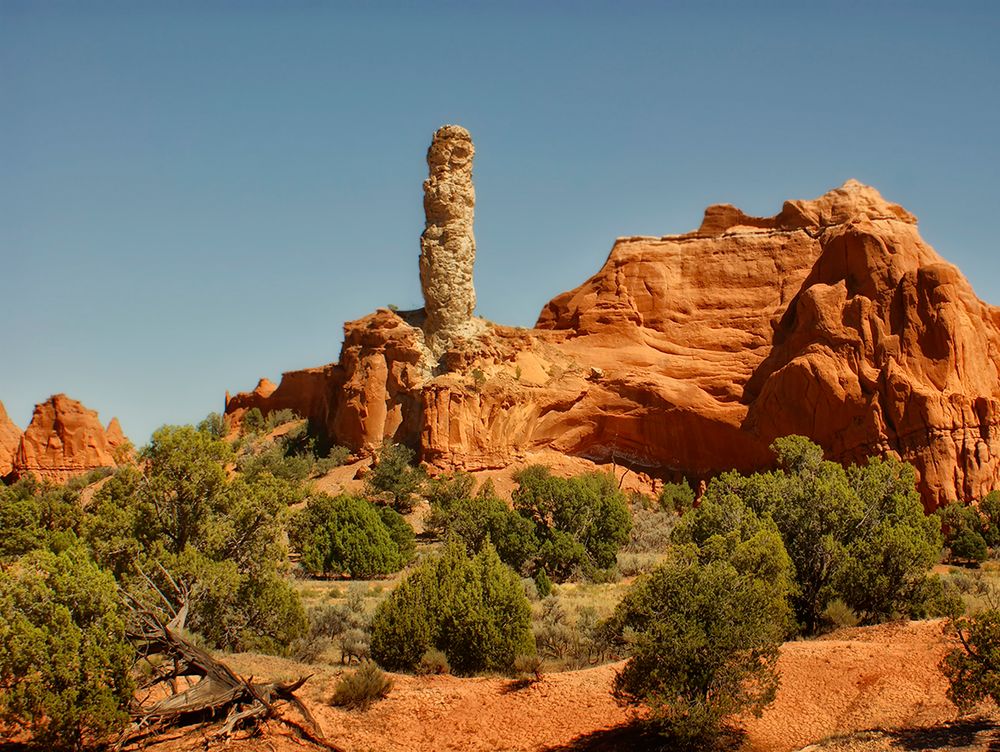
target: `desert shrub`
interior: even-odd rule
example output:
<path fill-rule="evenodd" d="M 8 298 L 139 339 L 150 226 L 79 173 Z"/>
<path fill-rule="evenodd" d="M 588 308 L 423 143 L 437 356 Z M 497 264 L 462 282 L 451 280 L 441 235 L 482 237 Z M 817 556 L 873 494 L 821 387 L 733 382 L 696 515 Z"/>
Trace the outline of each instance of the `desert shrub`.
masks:
<path fill-rule="evenodd" d="M 534 630 L 536 645 L 536 651 L 543 656 L 558 661 L 564 661 L 573 657 L 576 645 L 579 637 L 570 621 L 569 616 L 558 598 L 550 596 L 541 601 L 541 612 L 539 621 Z"/>
<path fill-rule="evenodd" d="M 293 517 L 288 528 L 289 541 L 301 555 L 300 563 L 305 570 L 313 574 L 344 574 L 358 578 L 371 578 L 399 571 L 412 555 L 414 546 L 412 528 L 398 516 L 383 515 L 371 504 L 363 499 L 346 495 L 336 497 L 320 494 L 310 498 L 306 507 Z M 401 543 L 406 550 L 400 551 Z"/>
<path fill-rule="evenodd" d="M 309 615 L 310 632 L 332 639 L 351 629 L 362 629 L 367 626 L 362 603 L 360 606 L 352 607 L 353 604 L 338 604 L 316 607 L 310 610 Z"/>
<path fill-rule="evenodd" d="M 243 435 L 252 435 L 261 433 L 264 429 L 266 425 L 264 417 L 259 408 L 253 407 L 248 410 L 243 416 L 240 426 Z"/>
<path fill-rule="evenodd" d="M 670 545 L 672 532 L 678 520 L 677 513 L 672 510 L 654 509 L 649 509 L 634 505 L 631 509 L 633 523 L 628 540 L 622 550 L 629 553 L 643 553 L 664 552 Z"/>
<path fill-rule="evenodd" d="M 400 557 L 404 567 L 412 561 L 416 553 L 415 533 L 413 529 L 403 516 L 393 509 L 388 507 L 384 507 L 378 510 L 382 522 L 399 551 Z"/>
<path fill-rule="evenodd" d="M 0 722 L 7 732 L 28 731 L 33 746 L 42 749 L 76 749 L 105 741 L 128 721 L 127 709 L 134 687 L 129 673 L 134 654 L 126 640 L 125 623 L 112 576 L 98 568 L 83 548 L 77 545 L 58 554 L 41 550 L 23 556 L 0 568 Z"/>
<path fill-rule="evenodd" d="M 516 676 L 531 681 L 541 681 L 544 666 L 544 661 L 538 654 L 520 654 L 515 658 L 513 669 Z"/>
<path fill-rule="evenodd" d="M 393 670 L 412 670 L 429 648 L 439 649 L 448 656 L 453 669 L 461 675 L 486 670 L 507 671 L 518 653 L 531 651 L 530 608 L 517 575 L 501 561 L 490 543 L 471 558 L 461 541 L 449 541 L 439 556 L 428 558 L 412 571 L 376 610 L 372 623 L 372 654 L 381 665 Z"/>
<path fill-rule="evenodd" d="M 351 709 L 367 709 L 373 702 L 385 698 L 392 689 L 393 682 L 372 660 L 364 660 L 358 669 L 344 674 L 338 679 L 331 702 L 332 705 L 344 707 Z"/>
<path fill-rule="evenodd" d="M 617 569 L 621 577 L 632 577 L 650 572 L 663 559 L 663 554 L 640 554 L 620 553 L 617 559 Z"/>
<path fill-rule="evenodd" d="M 953 502 L 938 509 L 936 513 L 940 519 L 945 545 L 948 550 L 948 560 L 978 564 L 988 559 L 988 548 L 984 533 L 992 538 L 989 522 L 980 514 L 980 510 L 974 506 Z M 983 502 L 990 511 L 992 511 L 992 502 Z"/>
<path fill-rule="evenodd" d="M 839 596 L 856 612 L 863 623 L 873 623 L 897 613 L 907 613 L 919 608 L 919 599 L 925 595 L 924 582 L 941 546 L 937 522 L 923 515 L 911 466 L 894 460 L 872 459 L 864 466 L 847 469 L 836 463 L 823 461 L 821 448 L 802 436 L 788 436 L 772 443 L 782 469 L 745 476 L 726 472 L 711 481 L 699 507 L 686 514 L 678 530 L 694 542 L 739 525 L 752 514 L 759 519 L 772 518 L 794 566 L 796 587 L 792 600 L 801 629 L 814 633 L 823 622 L 823 611 L 832 599 Z"/>
<path fill-rule="evenodd" d="M 201 431 L 217 439 L 222 439 L 227 437 L 230 429 L 229 418 L 216 412 L 211 412 L 204 419 L 197 424 L 197 430 Z"/>
<path fill-rule="evenodd" d="M 442 474 L 429 480 L 425 489 L 426 498 L 430 504 L 432 513 L 431 519 L 434 519 L 434 513 L 448 513 L 456 502 L 473 498 L 476 480 L 470 473 L 460 471 L 453 474 Z M 490 488 L 492 494 L 492 483 L 488 482 Z"/>
<path fill-rule="evenodd" d="M 590 473 L 567 479 L 554 477 L 546 467 L 535 465 L 520 471 L 515 477 L 518 485 L 513 494 L 514 507 L 520 515 L 532 521 L 539 539 L 538 564 L 559 582 L 577 573 L 592 576 L 595 571 L 615 566 L 617 553 L 628 539 L 632 523 L 625 497 L 610 474 Z"/>
<path fill-rule="evenodd" d="M 544 569 L 539 569 L 536 574 L 534 580 L 538 597 L 545 598 L 551 595 L 553 586 L 551 581 Z"/>
<path fill-rule="evenodd" d="M 324 474 L 336 468 L 344 465 L 351 455 L 351 451 L 345 446 L 335 445 L 330 448 L 325 457 L 317 459 L 314 466 L 314 472 L 320 474 Z"/>
<path fill-rule="evenodd" d="M 852 609 L 840 598 L 835 598 L 828 603 L 823 613 L 823 621 L 833 629 L 858 626 L 859 619 Z"/>
<path fill-rule="evenodd" d="M 695 500 L 695 494 L 685 478 L 681 483 L 665 482 L 658 497 L 658 503 L 661 510 L 675 513 L 677 515 L 681 515 L 693 508 Z"/>
<path fill-rule="evenodd" d="M 342 663 L 350 663 L 355 660 L 362 662 L 370 658 L 371 654 L 370 636 L 363 629 L 353 628 L 343 634 L 340 641 L 341 657 Z"/>
<path fill-rule="evenodd" d="M 630 658 L 613 683 L 613 695 L 621 704 L 646 706 L 649 710 L 648 721 L 677 748 L 704 749 L 719 734 L 725 722 L 735 714 L 759 714 L 774 698 L 778 684 L 776 665 L 787 608 L 786 599 L 774 583 L 750 573 L 742 573 L 728 561 L 716 560 L 703 564 L 694 546 L 676 548 L 669 560 L 632 586 L 605 626 L 609 634 L 632 653 Z"/>
<path fill-rule="evenodd" d="M 374 465 L 365 480 L 365 484 L 368 494 L 377 499 L 385 499 L 398 511 L 405 514 L 412 510 L 416 496 L 421 490 L 426 480 L 426 475 L 422 469 L 412 465 L 416 453 L 408 447 L 387 441 L 383 443 L 376 456 Z"/>
<path fill-rule="evenodd" d="M 942 541 L 939 522 L 925 513 L 916 486 L 916 474 L 911 465 L 890 459 L 870 458 L 865 466 L 851 466 L 848 470 L 850 486 L 861 502 L 864 515 L 845 539 L 846 558 L 834 581 L 837 591 L 866 625 L 920 610 L 927 595 L 927 575 L 940 556 Z"/>
<path fill-rule="evenodd" d="M 450 673 L 451 669 L 449 662 L 445 653 L 434 648 L 429 648 L 421 657 L 416 667 L 416 673 L 423 675 L 433 675 L 446 674 Z"/>
<path fill-rule="evenodd" d="M 9 486 L 0 485 L 0 562 L 13 559 L 37 549 L 47 549 L 58 552 L 75 544 L 76 537 L 83 515 L 79 505 L 79 490 L 68 485 L 63 487 L 37 481 L 29 476 Z"/>
<path fill-rule="evenodd" d="M 949 683 L 948 697 L 963 713 L 971 711 L 977 704 L 988 699 L 1000 703 L 1000 610 L 989 608 L 973 616 L 954 620 L 948 627 L 953 640 L 953 647 L 942 660 L 940 666 Z"/>
<path fill-rule="evenodd" d="M 264 474 L 294 483 L 307 479 L 313 470 L 314 460 L 310 454 L 289 452 L 285 442 L 277 442 L 269 442 L 253 451 L 248 451 L 237 458 L 237 468 L 240 473 L 249 478 L 255 478 Z"/>
<path fill-rule="evenodd" d="M 141 464 L 121 469 L 99 489 L 81 524 L 81 531 L 99 563 L 109 568 L 124 588 L 148 603 L 159 603 L 159 595 L 151 590 L 151 581 L 179 607 L 183 595 L 173 590 L 174 581 L 190 589 L 188 626 L 218 648 L 237 650 L 252 649 L 278 651 L 306 632 L 306 618 L 297 595 L 286 577 L 287 553 L 283 542 L 284 519 L 288 506 L 302 498 L 301 490 L 293 483 L 266 474 L 228 478 L 225 466 L 233 457 L 226 443 L 191 427 L 163 427 L 154 433 L 151 443 L 140 452 Z"/>
<path fill-rule="evenodd" d="M 962 590 L 957 583 L 936 574 L 930 574 L 924 582 L 924 594 L 915 607 L 911 608 L 908 616 L 912 619 L 921 619 L 945 617 L 955 619 L 966 613 L 966 607 Z"/>
<path fill-rule="evenodd" d="M 433 521 L 440 535 L 460 539 L 472 553 L 479 552 L 488 540 L 495 548 L 502 561 L 517 571 L 522 571 L 538 552 L 538 543 L 533 522 L 512 510 L 492 490 L 492 485 L 488 485 L 472 498 L 461 498 L 451 501 L 448 506 L 432 508 Z"/>
<path fill-rule="evenodd" d="M 992 491 L 979 501 L 978 508 L 982 521 L 981 533 L 988 547 L 993 548 L 1000 546 L 1000 491 Z"/>
<path fill-rule="evenodd" d="M 266 417 L 265 422 L 265 430 L 270 431 L 284 424 L 295 421 L 301 421 L 304 419 L 291 409 L 271 410 Z"/>

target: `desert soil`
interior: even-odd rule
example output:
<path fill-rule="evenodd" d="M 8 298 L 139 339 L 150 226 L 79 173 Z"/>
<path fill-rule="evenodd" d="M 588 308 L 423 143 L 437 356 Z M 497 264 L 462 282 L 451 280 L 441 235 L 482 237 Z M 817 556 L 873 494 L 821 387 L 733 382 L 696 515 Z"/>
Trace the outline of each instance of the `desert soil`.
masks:
<path fill-rule="evenodd" d="M 391 695 L 363 713 L 332 708 L 328 703 L 339 667 L 302 665 L 281 659 L 254 655 L 231 656 L 233 669 L 259 679 L 314 674 L 300 694 L 307 701 L 330 741 L 350 752 L 529 751 L 633 748 L 618 742 L 596 744 L 601 738 L 614 739 L 614 728 L 629 722 L 629 714 L 614 703 L 609 690 L 618 664 L 571 672 L 546 674 L 540 682 L 522 687 L 502 677 L 458 678 L 450 676 L 415 677 L 397 674 Z M 824 750 L 952 749 L 987 750 L 995 736 L 993 724 L 941 726 L 956 719 L 956 711 L 945 696 L 947 684 L 936 666 L 946 649 L 941 620 L 842 630 L 819 640 L 789 642 L 783 646 L 779 663 L 782 681 L 777 699 L 762 717 L 746 719 L 746 749 L 791 752 L 816 744 Z M 228 750 L 271 749 L 282 752 L 306 748 L 275 728 L 266 740 L 230 743 Z M 154 746 L 169 752 L 201 748 L 203 735 L 196 732 Z"/>

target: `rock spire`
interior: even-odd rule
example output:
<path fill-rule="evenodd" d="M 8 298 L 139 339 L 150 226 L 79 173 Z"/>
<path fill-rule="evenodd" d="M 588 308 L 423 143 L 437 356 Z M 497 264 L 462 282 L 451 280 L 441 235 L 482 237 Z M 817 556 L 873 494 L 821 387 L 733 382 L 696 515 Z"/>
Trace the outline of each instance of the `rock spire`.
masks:
<path fill-rule="evenodd" d="M 423 183 L 424 195 L 425 229 L 421 236 L 420 277 L 426 312 L 424 330 L 427 344 L 434 356 L 440 356 L 454 336 L 467 336 L 475 330 L 472 315 L 476 303 L 473 276 L 476 247 L 473 231 L 475 194 L 472 178 L 474 147 L 468 130 L 456 125 L 445 125 L 435 132 L 427 154 L 429 176 Z"/>

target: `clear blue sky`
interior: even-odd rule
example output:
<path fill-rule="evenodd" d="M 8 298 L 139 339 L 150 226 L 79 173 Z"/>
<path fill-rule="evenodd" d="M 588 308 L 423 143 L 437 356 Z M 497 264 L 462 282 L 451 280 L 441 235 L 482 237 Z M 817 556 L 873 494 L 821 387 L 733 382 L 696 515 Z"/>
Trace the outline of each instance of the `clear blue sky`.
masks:
<path fill-rule="evenodd" d="M 981 298 L 1000 305 L 996 222 L 1000 183 L 1000 3 L 992 2 L 506 2 L 61 2 L 0 0 L 0 398 L 18 424 L 27 425 L 33 404 L 61 390 L 99 410 L 104 421 L 116 414 L 136 444 L 163 422 L 191 422 L 222 406 L 224 392 L 251 388 L 259 377 L 336 360 L 344 323 L 392 302 L 404 308 L 421 305 L 417 268 L 425 151 L 433 131 L 444 122 L 466 125 L 476 141 L 478 313 L 500 323 L 531 326 L 544 302 L 596 272 L 618 235 L 679 233 L 697 227 L 706 204 L 729 201 L 753 213 L 775 213 L 785 198 L 811 198 L 854 176 L 919 215 L 923 236 L 967 274 Z"/>

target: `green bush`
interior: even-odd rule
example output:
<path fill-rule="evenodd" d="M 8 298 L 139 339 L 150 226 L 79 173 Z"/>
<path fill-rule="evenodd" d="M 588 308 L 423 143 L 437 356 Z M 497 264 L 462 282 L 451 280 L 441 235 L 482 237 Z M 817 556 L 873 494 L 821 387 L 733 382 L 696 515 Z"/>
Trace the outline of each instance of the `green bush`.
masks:
<path fill-rule="evenodd" d="M 438 534 L 444 537 L 454 537 L 463 541 L 471 553 L 479 552 L 488 540 L 492 543 L 501 559 L 517 571 L 522 571 L 537 554 L 538 546 L 534 523 L 512 510 L 493 492 L 492 485 L 487 485 L 475 497 L 450 500 L 447 506 L 432 506 L 432 523 Z"/>
<path fill-rule="evenodd" d="M 0 485 L 0 563 L 13 559 L 37 549 L 47 549 L 58 552 L 76 544 L 76 534 L 83 517 L 79 502 L 79 491 L 67 486 L 62 487 L 37 481 L 33 478 L 27 477 L 10 486 Z"/>
<path fill-rule="evenodd" d="M 520 515 L 532 521 L 540 542 L 538 562 L 556 581 L 563 581 L 576 574 L 591 576 L 597 571 L 614 567 L 617 554 L 628 539 L 632 523 L 624 494 L 618 488 L 612 475 L 603 473 L 590 473 L 567 479 L 554 477 L 547 467 L 535 465 L 521 471 L 514 477 L 518 484 L 512 496 L 514 507 Z"/>
<path fill-rule="evenodd" d="M 776 665 L 788 606 L 781 588 L 764 578 L 741 572 L 725 559 L 702 563 L 695 547 L 679 547 L 670 560 L 634 584 L 606 624 L 607 633 L 630 651 L 631 657 L 613 682 L 613 695 L 623 705 L 645 705 L 649 711 L 648 721 L 677 748 L 705 749 L 720 732 L 725 722 L 735 714 L 759 714 L 774 698 L 778 684 Z"/>
<path fill-rule="evenodd" d="M 265 424 L 265 430 L 270 431 L 284 424 L 295 421 L 301 421 L 304 419 L 291 409 L 271 410 L 266 417 Z"/>
<path fill-rule="evenodd" d="M 43 551 L 32 552 L 0 568 L 0 723 L 7 732 L 27 731 L 33 746 L 43 749 L 75 749 L 105 741 L 128 721 L 127 710 L 134 688 L 130 675 L 134 652 L 126 640 L 125 624 L 113 578 L 96 566 L 82 547 L 72 547 L 59 554 Z"/>
<path fill-rule="evenodd" d="M 241 433 L 244 435 L 253 435 L 261 433 L 266 428 L 266 423 L 263 414 L 258 407 L 251 408 L 243 415 L 241 423 Z"/>
<path fill-rule="evenodd" d="M 331 704 L 352 709 L 367 709 L 373 702 L 385 698 L 391 690 L 393 685 L 392 679 L 379 669 L 377 665 L 371 660 L 365 660 L 357 670 L 346 673 L 339 678 L 336 684 Z"/>
<path fill-rule="evenodd" d="M 345 446 L 335 445 L 330 448 L 325 457 L 317 459 L 314 466 L 314 472 L 320 474 L 324 474 L 336 468 L 344 465 L 351 455 L 351 451 Z"/>
<path fill-rule="evenodd" d="M 673 512 L 678 515 L 682 515 L 694 507 L 695 494 L 686 480 L 678 483 L 665 482 L 658 497 L 659 507 L 664 511 Z"/>
<path fill-rule="evenodd" d="M 391 509 L 382 514 L 371 504 L 363 499 L 345 495 L 334 497 L 322 494 L 310 498 L 306 507 L 292 518 L 288 531 L 290 544 L 300 553 L 302 568 L 313 574 L 344 574 L 357 578 L 371 578 L 399 571 L 414 553 L 413 529 Z"/>
<path fill-rule="evenodd" d="M 237 468 L 240 473 L 248 478 L 255 478 L 265 474 L 294 483 L 302 482 L 312 473 L 315 462 L 313 457 L 307 454 L 289 453 L 285 442 L 269 442 L 253 451 L 249 451 L 237 458 Z"/>
<path fill-rule="evenodd" d="M 945 545 L 948 549 L 948 558 L 952 561 L 980 564 L 988 558 L 988 549 L 985 535 L 993 536 L 988 518 L 980 514 L 980 507 L 953 502 L 938 509 L 936 513 L 940 519 Z M 993 502 L 985 500 L 980 504 L 989 512 L 993 512 Z"/>
<path fill-rule="evenodd" d="M 500 561 L 493 546 L 488 544 L 472 558 L 460 541 L 449 541 L 439 556 L 427 559 L 411 572 L 377 609 L 372 622 L 372 654 L 381 665 L 393 670 L 413 670 L 428 649 L 435 648 L 444 652 L 458 674 L 468 674 L 488 670 L 507 671 L 518 653 L 533 651 L 530 629 L 530 608 L 518 576 Z"/>
<path fill-rule="evenodd" d="M 217 439 L 223 439 L 227 437 L 230 429 L 229 418 L 216 412 L 211 412 L 197 425 L 197 430 L 204 432 Z"/>
<path fill-rule="evenodd" d="M 964 713 L 973 710 L 977 704 L 988 699 L 1000 703 L 1000 611 L 991 607 L 969 618 L 959 618 L 950 625 L 950 632 L 956 643 L 943 659 L 940 666 L 949 683 L 948 698 Z"/>
<path fill-rule="evenodd" d="M 924 515 L 915 486 L 915 473 L 909 465 L 893 460 L 871 459 L 866 465 L 845 470 L 841 465 L 823 460 L 821 448 L 801 436 L 789 436 L 772 443 L 782 469 L 743 477 L 736 473 L 724 473 L 712 480 L 698 508 L 686 514 L 678 528 L 679 540 L 700 543 L 716 533 L 738 528 L 751 518 L 772 519 L 792 561 L 797 585 L 792 600 L 801 629 L 813 633 L 823 624 L 823 612 L 832 599 L 839 597 L 867 624 L 920 609 L 919 600 L 926 596 L 925 581 L 930 567 L 935 563 L 941 544 L 938 522 Z"/>
<path fill-rule="evenodd" d="M 384 507 L 379 509 L 379 515 L 382 522 L 399 551 L 400 557 L 404 567 L 412 561 L 416 553 L 416 546 L 414 530 L 404 517 L 392 508 Z"/>
<path fill-rule="evenodd" d="M 1000 491 L 991 491 L 977 505 L 982 518 L 982 524 L 981 533 L 988 547 L 992 548 L 1000 547 Z"/>
<path fill-rule="evenodd" d="M 151 581 L 179 607 L 181 594 L 174 592 L 172 582 L 183 583 L 190 591 L 188 626 L 218 648 L 234 650 L 256 649 L 277 652 L 306 632 L 305 613 L 287 577 L 287 552 L 283 542 L 286 509 L 303 497 L 298 485 L 266 474 L 227 478 L 226 466 L 233 457 L 226 443 L 191 427 L 163 427 L 154 433 L 151 443 L 140 452 L 140 466 L 122 468 L 99 489 L 81 524 L 82 534 L 92 548 L 99 563 L 109 568 L 124 588 L 151 604 L 159 604 L 159 595 L 149 586 Z"/>
<path fill-rule="evenodd" d="M 536 587 L 537 595 L 541 598 L 548 598 L 552 593 L 552 583 L 550 579 L 547 575 L 544 569 L 539 569 L 536 574 L 534 579 L 534 583 Z"/>
<path fill-rule="evenodd" d="M 422 469 L 413 465 L 416 456 L 414 451 L 406 446 L 395 444 L 387 440 L 382 445 L 376 455 L 375 462 L 365 481 L 368 494 L 377 499 L 385 499 L 398 511 L 405 514 L 412 510 L 417 495 L 422 489 L 426 480 L 426 475 Z"/>

